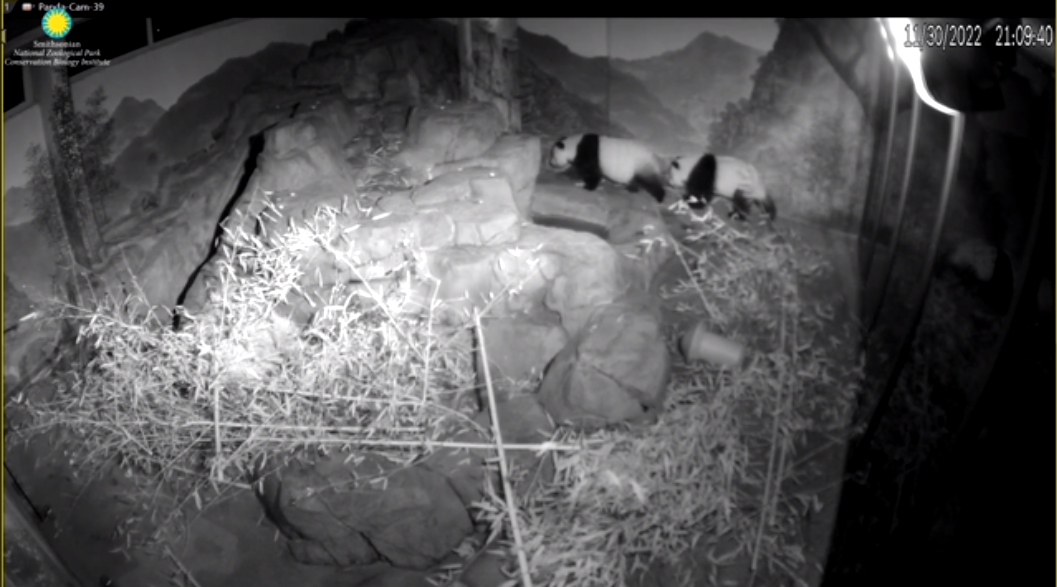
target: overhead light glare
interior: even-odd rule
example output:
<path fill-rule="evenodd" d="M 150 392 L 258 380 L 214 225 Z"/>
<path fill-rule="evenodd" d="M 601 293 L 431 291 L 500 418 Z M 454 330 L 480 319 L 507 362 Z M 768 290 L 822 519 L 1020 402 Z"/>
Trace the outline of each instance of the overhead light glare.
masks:
<path fill-rule="evenodd" d="M 954 116 L 959 112 L 941 104 L 933 98 L 926 85 L 923 74 L 922 61 L 922 50 L 918 47 L 911 44 L 911 38 L 912 24 L 909 18 L 884 18 L 882 26 L 883 34 L 887 41 L 889 37 L 898 39 L 901 30 L 907 37 L 906 42 L 888 43 L 890 59 L 892 50 L 908 68 L 916 93 L 921 100 L 932 108 L 949 116 Z"/>

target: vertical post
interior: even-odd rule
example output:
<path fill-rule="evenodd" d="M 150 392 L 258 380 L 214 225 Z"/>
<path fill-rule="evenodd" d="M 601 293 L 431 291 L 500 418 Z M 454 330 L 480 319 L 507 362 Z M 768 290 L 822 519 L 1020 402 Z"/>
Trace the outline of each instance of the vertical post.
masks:
<path fill-rule="evenodd" d="M 882 393 L 870 417 L 867 428 L 856 443 L 853 458 L 854 466 L 847 467 L 849 471 L 856 471 L 867 461 L 869 444 L 880 425 L 899 380 L 902 370 L 910 357 L 913 341 L 921 321 L 932 284 L 937 252 L 945 224 L 951 191 L 956 179 L 964 132 L 965 117 L 963 113 L 957 112 L 952 116 L 945 174 L 941 190 L 939 207 L 934 221 L 925 263 L 914 301 L 915 309 L 908 327 L 902 339 L 900 349 L 889 369 L 889 373 Z M 914 99 L 920 101 L 916 94 Z"/>
<path fill-rule="evenodd" d="M 65 241 L 58 243 L 63 260 L 71 264 L 70 269 L 82 268 L 89 269 L 96 263 L 101 240 L 94 212 L 88 198 L 85 175 L 80 155 L 80 146 L 63 140 L 63 132 L 69 132 L 58 118 L 71 119 L 74 112 L 66 67 L 29 67 L 34 95 L 40 108 L 46 148 L 52 165 L 54 208 L 58 213 L 58 223 Z M 70 301 L 76 303 L 76 287 L 73 281 L 66 285 L 68 293 L 73 297 Z"/>
<path fill-rule="evenodd" d="M 54 121 L 51 114 L 52 108 L 52 82 L 51 73 L 48 68 L 40 67 L 25 67 L 26 71 L 31 83 L 28 87 L 32 92 L 40 112 L 46 149 L 49 157 L 53 162 L 58 152 L 54 130 Z M 56 244 L 59 248 L 61 262 L 69 264 L 76 264 L 78 255 L 74 252 L 79 248 L 75 242 L 80 240 L 78 235 L 71 234 L 71 228 L 66 221 L 66 215 L 63 211 L 63 203 L 64 197 L 59 193 L 62 188 L 57 184 L 61 183 L 54 178 L 56 170 L 52 169 L 52 181 L 51 190 L 46 190 L 47 193 L 34 195 L 53 199 L 51 208 L 57 212 L 59 216 L 55 225 L 60 231 L 59 240 Z"/>
<path fill-rule="evenodd" d="M 502 77 L 504 87 L 498 88 L 508 104 L 508 131 L 514 133 L 521 133 L 521 113 L 519 97 L 519 44 L 517 32 L 518 27 L 516 18 L 499 18 L 496 33 L 502 56 L 504 73 Z"/>
<path fill-rule="evenodd" d="M 916 146 L 922 101 L 915 99 L 912 108 L 909 136 L 909 141 L 903 174 L 901 189 L 896 212 L 894 228 L 890 238 L 890 242 L 880 284 L 871 317 L 867 329 L 869 333 L 873 331 L 879 318 L 894 266 L 905 213 L 905 209 L 913 170 L 913 164 L 916 154 Z M 881 223 L 883 219 L 879 218 L 877 222 Z"/>
<path fill-rule="evenodd" d="M 77 141 L 69 140 L 70 127 L 69 122 L 75 121 L 76 113 L 67 67 L 51 67 L 50 71 L 52 82 L 51 108 L 48 114 L 51 121 L 51 128 L 45 127 L 47 136 L 51 137 L 58 156 L 53 153 L 53 160 L 63 171 L 55 176 L 67 181 L 66 192 L 73 216 L 73 220 L 80 230 L 85 248 L 83 255 L 85 268 L 91 268 L 97 259 L 101 243 L 101 238 L 97 221 L 97 213 L 89 198 L 86 173 L 84 168 L 83 149 L 84 145 Z"/>
<path fill-rule="evenodd" d="M 154 44 L 152 18 L 146 18 L 146 22 L 147 42 L 149 46 Z"/>
<path fill-rule="evenodd" d="M 463 18 L 458 20 L 458 49 L 460 64 L 460 82 L 463 99 L 489 102 L 495 105 L 503 117 L 506 132 L 520 133 L 521 127 L 521 117 L 519 101 L 517 20 L 513 18 Z M 473 30 L 475 26 L 478 37 L 475 42 Z"/>
<path fill-rule="evenodd" d="M 461 99 L 470 101 L 473 97 L 474 63 L 472 40 L 472 18 L 459 18 L 457 27 L 457 43 L 460 68 L 460 83 Z"/>

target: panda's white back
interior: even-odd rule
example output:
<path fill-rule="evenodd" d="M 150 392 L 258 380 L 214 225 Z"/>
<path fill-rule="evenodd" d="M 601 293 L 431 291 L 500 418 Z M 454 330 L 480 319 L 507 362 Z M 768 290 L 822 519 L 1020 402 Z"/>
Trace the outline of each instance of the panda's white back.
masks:
<path fill-rule="evenodd" d="M 729 197 L 733 195 L 739 189 L 743 191 L 748 198 L 764 198 L 763 187 L 758 173 L 753 165 L 738 158 L 727 156 L 716 156 L 717 173 L 715 180 L 715 189 L 716 193 Z"/>
<path fill-rule="evenodd" d="M 630 183 L 637 173 L 648 172 L 658 174 L 662 173 L 661 165 L 658 158 L 651 149 L 642 143 L 634 140 L 609 137 L 602 137 L 599 151 L 600 163 L 604 174 L 611 180 L 618 183 L 626 184 Z"/>

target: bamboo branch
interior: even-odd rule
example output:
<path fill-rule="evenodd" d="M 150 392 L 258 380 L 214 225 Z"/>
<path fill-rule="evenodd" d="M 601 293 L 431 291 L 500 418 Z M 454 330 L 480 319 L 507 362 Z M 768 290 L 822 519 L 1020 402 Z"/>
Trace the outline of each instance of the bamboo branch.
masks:
<path fill-rule="evenodd" d="M 495 440 L 495 447 L 499 455 L 499 462 L 504 492 L 511 524 L 511 529 L 516 547 L 523 587 L 532 587 L 532 583 L 528 568 L 527 558 L 524 551 L 513 493 L 509 478 L 509 473 L 501 431 L 495 395 L 490 373 L 480 316 L 480 312 L 476 311 L 474 316 L 477 333 L 481 341 L 482 362 L 485 366 L 484 370 Z"/>

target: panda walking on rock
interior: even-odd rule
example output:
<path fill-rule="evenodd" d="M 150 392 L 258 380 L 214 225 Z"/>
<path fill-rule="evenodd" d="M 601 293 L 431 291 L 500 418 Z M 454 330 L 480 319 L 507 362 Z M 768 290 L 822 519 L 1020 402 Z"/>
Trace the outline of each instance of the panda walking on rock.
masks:
<path fill-rule="evenodd" d="M 578 185 L 589 191 L 595 191 L 603 178 L 626 187 L 632 194 L 643 188 L 662 204 L 665 197 L 665 184 L 684 191 L 684 199 L 691 199 L 691 208 L 704 208 L 717 196 L 732 200 L 733 208 L 730 217 L 740 220 L 746 220 L 753 206 L 760 208 L 772 222 L 776 216 L 776 205 L 766 190 L 755 167 L 749 163 L 737 158 L 706 153 L 698 155 L 676 157 L 669 163 L 640 141 L 603 136 L 593 133 L 562 136 L 550 150 L 550 165 L 560 171 L 573 168 L 583 181 Z M 695 203 L 699 198 L 705 203 Z"/>
<path fill-rule="evenodd" d="M 604 136 L 588 133 L 561 137 L 550 150 L 550 165 L 562 172 L 571 167 L 577 172 L 583 182 L 579 186 L 589 191 L 595 191 L 603 178 L 626 187 L 633 194 L 644 188 L 660 204 L 665 198 L 664 180 L 665 161 L 644 144 L 638 141 Z"/>
<path fill-rule="evenodd" d="M 746 220 L 753 206 L 760 208 L 772 222 L 776 216 L 776 205 L 767 192 L 755 167 L 749 163 L 734 157 L 705 153 L 700 155 L 675 157 L 671 162 L 668 169 L 667 184 L 676 189 L 683 189 L 685 193 L 684 198 L 704 200 L 704 203 L 691 203 L 691 207 L 700 209 L 710 204 L 714 197 L 718 196 L 732 200 L 733 208 L 729 216 L 739 220 Z"/>

